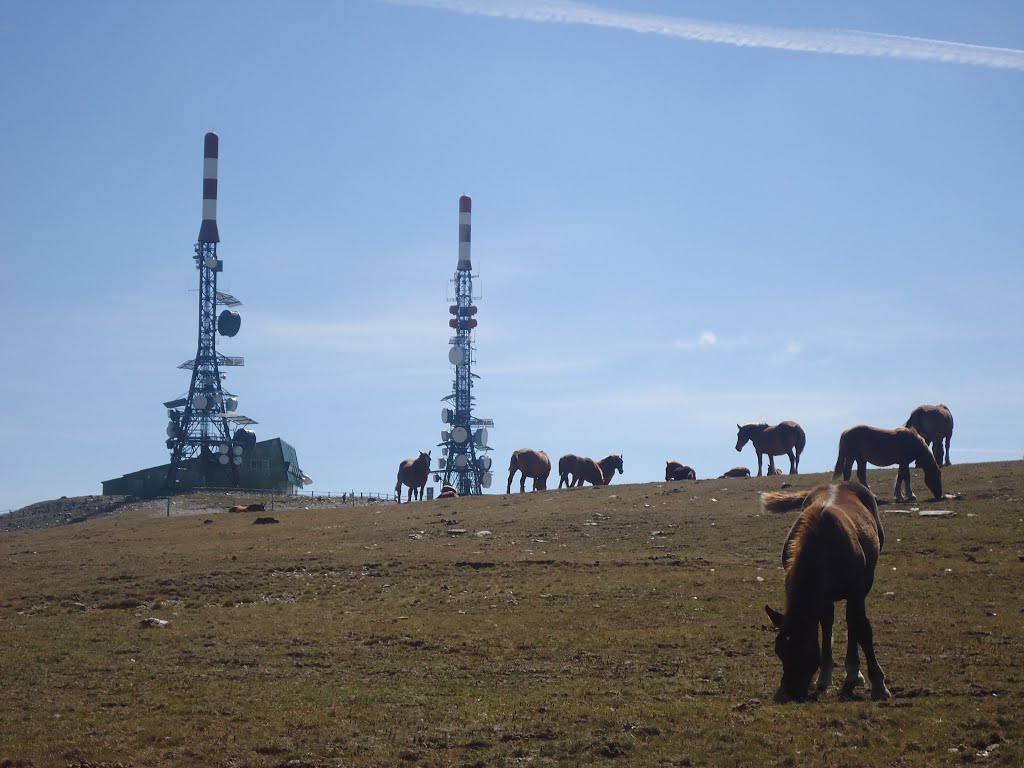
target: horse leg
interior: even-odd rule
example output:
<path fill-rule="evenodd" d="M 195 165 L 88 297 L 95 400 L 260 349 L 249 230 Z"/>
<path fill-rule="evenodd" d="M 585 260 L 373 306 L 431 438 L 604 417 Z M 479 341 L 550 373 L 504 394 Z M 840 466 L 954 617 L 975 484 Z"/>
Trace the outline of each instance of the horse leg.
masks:
<path fill-rule="evenodd" d="M 829 601 L 823 612 L 820 622 L 822 638 L 822 650 L 821 661 L 817 678 L 816 688 L 820 693 L 825 691 L 831 686 L 833 670 L 835 665 L 833 654 L 833 637 L 832 633 L 834 617 L 834 604 Z"/>
<path fill-rule="evenodd" d="M 525 485 L 527 477 L 525 471 L 521 473 L 520 482 L 520 493 L 525 493 Z"/>
<path fill-rule="evenodd" d="M 857 479 L 865 488 L 869 487 L 867 482 L 866 469 L 867 461 L 859 458 L 857 460 Z M 853 461 L 852 463 L 852 459 L 844 470 L 844 480 L 849 480 L 851 474 Z"/>
<path fill-rule="evenodd" d="M 762 476 L 762 460 L 763 454 L 758 450 L 756 451 L 758 463 L 758 471 L 757 476 Z M 770 460 L 771 463 L 771 457 Z"/>
<path fill-rule="evenodd" d="M 945 450 L 944 463 L 940 462 L 940 466 L 947 466 L 951 465 L 949 453 L 950 451 L 949 446 L 951 438 L 951 434 L 945 437 Z M 941 437 L 940 442 L 941 444 Z"/>
<path fill-rule="evenodd" d="M 846 679 L 842 688 L 842 695 L 848 695 L 852 693 L 853 689 L 864 684 L 865 680 L 860 670 L 860 664 L 858 648 L 859 633 L 856 629 L 859 625 L 856 618 L 857 610 L 855 604 L 856 600 L 852 597 L 847 600 L 846 611 L 847 633 L 847 648 L 845 662 Z M 863 601 L 861 601 L 860 613 L 863 613 Z"/>
<path fill-rule="evenodd" d="M 506 493 L 509 494 L 511 491 L 511 487 L 514 477 L 516 473 L 517 469 L 512 469 L 509 474 Z"/>
<path fill-rule="evenodd" d="M 772 477 L 775 473 L 775 467 L 774 456 L 770 451 L 767 455 L 769 460 L 768 467 L 768 475 Z"/>
<path fill-rule="evenodd" d="M 795 454 L 792 448 L 787 451 L 787 455 L 790 461 L 791 466 L 789 474 L 797 474 L 798 460 Z"/>
<path fill-rule="evenodd" d="M 854 663 L 858 668 L 856 673 L 862 683 L 864 678 L 859 671 L 859 662 L 857 658 L 857 644 L 863 649 L 868 668 L 868 676 L 871 682 L 871 697 L 875 700 L 887 700 L 892 696 L 885 684 L 885 676 L 877 660 L 873 645 L 873 634 L 870 622 L 867 618 L 863 598 L 856 600 L 850 599 L 847 603 L 847 619 L 848 625 L 851 629 L 850 645 L 855 660 Z M 851 651 L 848 647 L 847 658 L 848 665 L 850 660 Z M 851 683 L 848 669 L 847 686 Z M 854 635 L 857 639 L 857 643 L 853 643 Z"/>
<path fill-rule="evenodd" d="M 917 500 L 911 489 L 909 461 L 908 463 L 900 466 L 897 473 L 896 498 L 897 501 L 903 500 L 900 494 L 900 483 L 904 483 L 906 490 L 906 501 L 911 502 L 916 502 Z"/>

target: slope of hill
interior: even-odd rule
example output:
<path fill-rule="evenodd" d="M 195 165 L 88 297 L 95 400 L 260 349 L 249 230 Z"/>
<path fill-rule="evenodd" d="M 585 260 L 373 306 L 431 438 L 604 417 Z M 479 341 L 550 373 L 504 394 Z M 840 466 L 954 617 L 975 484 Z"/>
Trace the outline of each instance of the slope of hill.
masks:
<path fill-rule="evenodd" d="M 827 479 L 824 475 L 629 485 L 347 508 L 279 508 L 262 514 L 278 523 L 254 526 L 257 515 L 213 512 L 165 516 L 159 508 L 130 507 L 80 524 L 0 534 L 0 636 L 5 637 L 0 765 L 409 766 L 572 765 L 939 765 L 1024 763 L 1024 611 L 1024 462 L 958 465 L 944 470 L 945 487 L 955 498 L 881 507 L 887 538 L 867 610 L 893 699 L 882 704 L 829 691 L 804 704 L 771 704 L 781 672 L 764 606 L 783 607 L 781 545 L 794 516 L 761 513 L 757 493 L 789 483 L 805 488 Z M 878 495 L 889 495 L 895 472 L 868 473 Z M 835 630 L 837 657 L 846 651 L 841 608 Z"/>

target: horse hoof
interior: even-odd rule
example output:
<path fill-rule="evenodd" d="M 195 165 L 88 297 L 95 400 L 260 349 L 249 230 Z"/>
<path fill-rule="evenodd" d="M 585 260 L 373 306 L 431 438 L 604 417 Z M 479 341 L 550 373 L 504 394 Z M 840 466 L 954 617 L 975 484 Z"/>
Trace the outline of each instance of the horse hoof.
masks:
<path fill-rule="evenodd" d="M 891 697 L 891 693 L 883 683 L 880 689 L 873 689 L 871 696 L 872 700 L 881 701 L 889 700 Z"/>

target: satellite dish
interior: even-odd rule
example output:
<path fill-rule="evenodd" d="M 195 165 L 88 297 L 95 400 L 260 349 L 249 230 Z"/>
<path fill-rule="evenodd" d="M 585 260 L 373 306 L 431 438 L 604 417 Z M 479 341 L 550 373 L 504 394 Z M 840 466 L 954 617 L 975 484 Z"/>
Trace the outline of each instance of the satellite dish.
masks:
<path fill-rule="evenodd" d="M 236 312 L 229 310 L 224 310 L 219 314 L 217 323 L 218 331 L 222 336 L 231 337 L 235 336 L 238 332 L 240 328 L 240 315 Z"/>
<path fill-rule="evenodd" d="M 242 463 L 242 459 L 241 457 L 236 455 L 233 459 L 232 461 L 236 466 L 240 466 Z"/>
<path fill-rule="evenodd" d="M 479 466 L 486 471 L 490 469 L 492 465 L 492 462 L 491 458 L 487 456 L 482 456 L 478 461 Z"/>
<path fill-rule="evenodd" d="M 241 446 L 244 450 L 250 450 L 255 447 L 256 441 L 256 435 L 252 430 L 241 428 L 234 433 L 233 442 L 237 445 Z"/>
<path fill-rule="evenodd" d="M 447 456 L 448 454 L 448 448 L 446 447 L 442 447 L 442 455 Z"/>
<path fill-rule="evenodd" d="M 455 457 L 454 462 L 455 467 L 459 469 L 465 469 L 468 465 L 469 461 L 468 457 L 464 454 L 460 454 Z"/>
<path fill-rule="evenodd" d="M 450 408 L 442 408 L 441 413 L 441 421 L 444 423 L 449 423 L 453 414 Z"/>
<path fill-rule="evenodd" d="M 483 488 L 490 488 L 492 480 L 492 475 L 490 472 L 486 472 L 481 479 L 481 484 Z"/>
<path fill-rule="evenodd" d="M 242 447 L 237 445 L 232 447 L 232 453 L 237 457 L 241 455 L 243 451 Z"/>
<path fill-rule="evenodd" d="M 443 458 L 439 458 L 438 461 L 438 469 L 442 470 L 446 468 L 446 460 Z"/>
<path fill-rule="evenodd" d="M 167 427 L 166 431 L 167 437 L 175 437 L 177 433 L 177 427 L 174 422 L 170 422 Z"/>
<path fill-rule="evenodd" d="M 219 463 L 223 465 L 225 465 L 229 463 L 229 457 L 225 455 L 221 455 L 220 457 L 219 455 Z"/>
<path fill-rule="evenodd" d="M 216 405 L 221 405 L 223 401 L 223 396 L 219 393 L 212 395 L 212 402 Z"/>
<path fill-rule="evenodd" d="M 217 265 L 218 261 L 213 255 L 207 257 L 205 260 L 205 266 L 209 269 L 215 269 Z"/>
<path fill-rule="evenodd" d="M 441 433 L 441 438 L 442 442 L 447 442 L 450 438 L 450 434 L 447 430 L 442 430 Z"/>
<path fill-rule="evenodd" d="M 451 435 L 452 439 L 457 443 L 464 443 L 469 438 L 469 434 L 466 428 L 461 426 L 457 426 L 452 430 Z"/>
<path fill-rule="evenodd" d="M 206 395 L 199 394 L 194 396 L 192 403 L 193 407 L 198 410 L 206 410 L 208 402 Z"/>
<path fill-rule="evenodd" d="M 487 444 L 488 433 L 486 428 L 480 428 L 474 435 L 474 441 L 476 445 L 482 447 Z"/>
<path fill-rule="evenodd" d="M 465 351 L 462 347 L 454 346 L 449 350 L 449 360 L 454 365 L 462 365 L 465 361 Z"/>
<path fill-rule="evenodd" d="M 238 397 L 230 396 L 224 399 L 225 406 L 225 410 L 229 412 L 234 412 L 238 405 Z"/>
<path fill-rule="evenodd" d="M 219 452 L 224 455 L 228 454 L 230 448 L 227 443 L 221 443 L 219 446 Z"/>

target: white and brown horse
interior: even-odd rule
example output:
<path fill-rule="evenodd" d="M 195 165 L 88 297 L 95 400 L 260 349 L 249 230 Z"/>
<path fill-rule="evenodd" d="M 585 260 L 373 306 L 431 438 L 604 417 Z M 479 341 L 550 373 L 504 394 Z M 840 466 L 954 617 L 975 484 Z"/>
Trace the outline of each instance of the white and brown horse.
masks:
<path fill-rule="evenodd" d="M 667 461 L 666 464 L 665 478 L 666 482 L 670 481 L 687 480 L 696 480 L 696 474 L 694 469 L 677 461 Z"/>
<path fill-rule="evenodd" d="M 845 695 L 865 682 L 860 670 L 858 646 L 863 650 L 867 663 L 872 699 L 888 699 L 890 694 L 874 651 L 872 628 L 866 614 L 865 600 L 872 586 L 875 568 L 885 539 L 875 498 L 867 488 L 855 482 L 844 482 L 807 490 L 771 492 L 762 495 L 762 508 L 773 513 L 801 509 L 800 516 L 790 530 L 783 548 L 786 601 L 784 614 L 765 605 L 765 609 L 777 631 L 775 651 L 783 666 L 781 683 L 775 695 L 776 702 L 804 699 L 817 672 L 816 689 L 821 693 L 830 687 L 834 665 L 832 651 L 832 630 L 835 602 L 845 600 L 848 637 L 845 665 L 846 677 L 842 690 Z"/>

